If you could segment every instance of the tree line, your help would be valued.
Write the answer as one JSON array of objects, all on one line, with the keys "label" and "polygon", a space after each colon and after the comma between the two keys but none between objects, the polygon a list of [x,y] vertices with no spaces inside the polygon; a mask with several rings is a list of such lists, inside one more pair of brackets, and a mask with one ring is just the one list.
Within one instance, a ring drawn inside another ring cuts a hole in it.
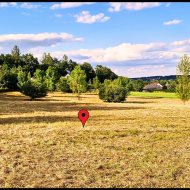
[{"label": "tree line", "polygon": [[[70,59],[65,54],[62,59],[58,59],[50,55],[50,53],[44,53],[41,60],[39,60],[30,53],[25,54],[21,54],[20,50],[18,46],[14,46],[10,54],[0,54],[0,89],[17,90],[33,99],[46,96],[49,91],[59,91],[71,93],[76,93],[79,98],[80,94],[89,91],[97,91],[99,94],[99,98],[105,101],[112,102],[120,102],[125,101],[126,96],[129,95],[130,91],[142,91],[144,86],[149,83],[140,79],[136,80],[129,79],[128,77],[119,76],[113,72],[110,68],[101,65],[97,65],[94,69],[90,63],[85,62],[80,64]],[[176,86],[179,82],[179,79],[177,80],[159,80],[160,84],[167,88],[164,89],[165,91],[174,92],[180,88]]]},{"label": "tree line", "polygon": [[126,93],[132,90],[137,91],[141,91],[144,85],[142,80],[133,81],[126,77],[122,77],[117,75],[109,68],[101,65],[97,65],[94,69],[90,63],[85,62],[82,64],[77,63],[71,59],[69,59],[67,55],[64,55],[62,59],[58,60],[57,58],[51,56],[50,53],[44,53],[41,60],[40,60],[29,53],[25,54],[21,54],[20,50],[18,46],[14,46],[10,54],[0,54],[0,89],[19,90],[24,94],[31,97],[33,99],[38,97],[42,97],[46,96],[48,91],[54,91],[71,92],[79,94],[84,92],[92,90],[96,90],[101,88],[101,93],[100,97],[102,97],[103,90],[107,84],[113,82],[112,86],[117,84],[117,81],[121,81],[119,83],[120,87],[124,87],[127,92]]}]

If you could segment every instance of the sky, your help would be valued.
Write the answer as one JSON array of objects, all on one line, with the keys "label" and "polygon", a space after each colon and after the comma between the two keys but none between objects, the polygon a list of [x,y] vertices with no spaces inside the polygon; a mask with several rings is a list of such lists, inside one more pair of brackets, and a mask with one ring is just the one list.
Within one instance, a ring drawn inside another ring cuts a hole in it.
[{"label": "sky", "polygon": [[49,53],[54,57],[61,59],[65,53],[71,59],[79,63],[88,62],[94,67],[98,64],[111,68],[117,74],[121,76],[134,77],[138,77],[162,75],[175,75],[177,65],[184,54],[189,54],[190,50],[190,3],[183,3],[175,2],[169,3],[165,2],[147,2],[143,3],[137,2],[78,2],[19,2],[0,2],[0,53],[10,53],[13,46],[18,45],[22,53],[31,53],[40,60],[44,52]]}]

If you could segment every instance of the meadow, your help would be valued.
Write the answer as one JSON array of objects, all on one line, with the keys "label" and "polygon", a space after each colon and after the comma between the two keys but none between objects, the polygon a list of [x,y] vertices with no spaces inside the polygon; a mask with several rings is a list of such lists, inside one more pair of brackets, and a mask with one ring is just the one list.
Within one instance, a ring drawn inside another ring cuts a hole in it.
[{"label": "meadow", "polygon": [[[35,101],[29,101],[29,98],[17,92],[0,92],[0,187],[190,187],[190,101],[185,106],[174,94],[142,93],[132,92],[124,103],[107,103],[103,102],[94,94],[86,94],[82,95],[80,101],[74,94],[65,94],[57,92],[49,93],[47,97],[39,99]],[[89,109],[90,117],[84,128],[82,126],[77,116],[78,111],[83,108]]]}]

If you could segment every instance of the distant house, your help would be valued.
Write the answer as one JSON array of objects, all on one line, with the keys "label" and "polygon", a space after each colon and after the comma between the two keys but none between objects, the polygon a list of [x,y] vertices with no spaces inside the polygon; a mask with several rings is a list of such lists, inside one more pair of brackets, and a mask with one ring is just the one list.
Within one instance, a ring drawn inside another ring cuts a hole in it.
[{"label": "distant house", "polygon": [[71,75],[69,74],[68,74],[64,77],[67,78]]},{"label": "distant house", "polygon": [[143,91],[146,92],[150,92],[158,90],[162,90],[163,88],[164,87],[160,84],[156,82],[149,84],[145,86],[144,85]]}]

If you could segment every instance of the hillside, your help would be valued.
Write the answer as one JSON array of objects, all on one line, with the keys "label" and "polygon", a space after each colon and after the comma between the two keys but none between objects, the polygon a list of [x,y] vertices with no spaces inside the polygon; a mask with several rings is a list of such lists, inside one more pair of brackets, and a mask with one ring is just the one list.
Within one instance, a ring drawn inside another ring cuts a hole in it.
[{"label": "hillside", "polygon": [[167,76],[154,76],[146,77],[132,78],[130,79],[137,80],[138,79],[142,79],[144,81],[159,80],[175,80],[176,79],[176,75],[169,75]]}]

